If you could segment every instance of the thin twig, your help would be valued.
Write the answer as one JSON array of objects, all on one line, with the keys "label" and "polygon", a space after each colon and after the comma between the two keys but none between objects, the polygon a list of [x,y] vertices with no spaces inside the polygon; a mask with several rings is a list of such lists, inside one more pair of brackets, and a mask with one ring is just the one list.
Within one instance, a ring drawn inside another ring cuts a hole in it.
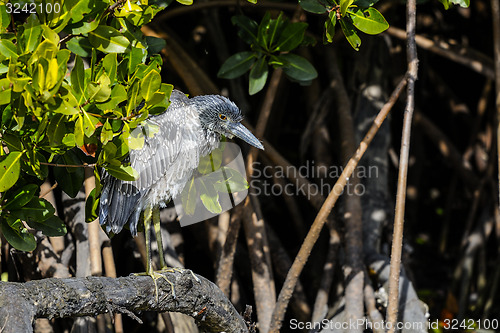
[{"label": "thin twig", "polygon": [[78,168],[82,167],[87,168],[93,168],[97,165],[95,164],[89,164],[85,163],[80,165],[64,164],[53,163],[43,162],[39,162],[40,164],[45,165],[56,167],[65,167]]},{"label": "thin twig", "polygon": [[39,198],[43,198],[54,190],[58,185],[57,181],[56,183],[55,181],[54,185],[53,185],[48,189],[44,189],[44,192],[42,193],[40,193]]},{"label": "thin twig", "polygon": [[270,332],[279,332],[290,299],[300,274],[306,263],[313,247],[318,238],[322,228],[328,217],[333,207],[341,194],[349,178],[375,135],[398,98],[406,83],[406,77],[398,83],[389,100],[383,107],[375,119],[372,125],[352,157],[347,164],[332,190],[323,204],[312,225],[297,255],[284,283],[277,302],[276,307],[273,313]]},{"label": "thin twig", "polygon": [[416,0],[407,0],[407,49],[408,71],[407,101],[404,115],[400,156],[395,215],[393,237],[391,253],[389,288],[389,296],[387,312],[387,323],[389,326],[388,333],[395,333],[399,301],[399,281],[401,260],[404,218],[408,164],[412,121],[414,108],[415,96],[414,92],[418,71],[417,45],[415,41],[416,9]]}]

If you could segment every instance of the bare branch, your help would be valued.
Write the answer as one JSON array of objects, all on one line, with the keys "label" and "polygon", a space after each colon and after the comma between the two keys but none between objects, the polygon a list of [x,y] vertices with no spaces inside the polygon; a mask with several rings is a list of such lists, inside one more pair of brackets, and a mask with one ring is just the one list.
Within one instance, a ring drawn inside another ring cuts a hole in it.
[{"label": "bare branch", "polygon": [[415,41],[416,17],[416,0],[408,0],[407,5],[407,50],[408,72],[407,101],[404,115],[399,166],[395,214],[390,266],[389,293],[389,299],[387,311],[387,322],[389,326],[388,333],[395,332],[398,314],[399,296],[399,281],[401,266],[401,258],[406,194],[407,176],[412,122],[415,100],[414,90],[418,72],[418,67],[417,46]]},{"label": "bare branch", "polygon": [[152,279],[148,276],[132,276],[116,278],[98,277],[56,279],[52,278],[23,283],[5,282],[0,283],[0,326],[4,327],[2,333],[19,332],[33,332],[32,323],[35,318],[43,318],[89,316],[110,312],[117,312],[129,315],[143,311],[163,311],[181,312],[194,318],[199,326],[204,330],[212,332],[248,332],[245,322],[220,290],[210,281],[200,276],[198,282],[190,271],[178,269],[174,272],[162,273],[173,285],[177,297],[173,297],[171,286],[165,279],[158,279],[158,302],[155,301],[155,287]]}]

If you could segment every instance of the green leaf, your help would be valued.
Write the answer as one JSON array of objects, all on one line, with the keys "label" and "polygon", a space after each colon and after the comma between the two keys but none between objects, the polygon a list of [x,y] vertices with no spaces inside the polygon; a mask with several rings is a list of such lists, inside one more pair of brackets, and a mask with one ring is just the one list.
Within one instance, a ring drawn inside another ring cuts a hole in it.
[{"label": "green leaf", "polygon": [[117,160],[116,159],[117,148],[115,144],[112,142],[108,142],[107,144],[103,146],[98,158],[98,164],[100,164],[109,163],[117,166],[121,164],[121,162]]},{"label": "green leaf", "polygon": [[366,9],[356,8],[349,10],[349,13],[353,23],[356,28],[365,33],[373,35],[378,34],[388,29],[389,25],[381,13],[376,9],[371,7]]},{"label": "green leaf", "polygon": [[222,180],[218,179],[214,184],[215,189],[219,192],[226,193],[230,192],[234,193],[246,190],[250,187],[246,179],[241,173],[234,169],[226,167],[222,167],[222,170],[224,179]]},{"label": "green leaf", "polygon": [[193,0],[175,0],[179,3],[183,5],[191,5],[193,4]]},{"label": "green leaf", "polygon": [[181,199],[184,212],[188,215],[192,215],[195,213],[197,198],[197,191],[195,179],[193,176],[188,183],[186,183],[181,195]]},{"label": "green leaf", "polygon": [[470,3],[470,0],[439,0],[443,5],[446,10],[448,10],[451,6],[452,4],[459,5],[464,8],[465,8],[469,7]]},{"label": "green leaf", "polygon": [[5,210],[15,210],[19,209],[25,205],[30,201],[31,201],[33,197],[39,188],[36,184],[27,184],[13,193],[15,194],[9,195],[6,199],[6,204],[2,208]]},{"label": "green leaf", "polygon": [[112,110],[118,111],[117,108],[118,108],[118,104],[126,100],[127,98],[127,93],[124,86],[120,84],[116,84],[112,89],[111,93],[110,98],[109,100],[103,103],[97,103],[96,106],[101,110],[105,111],[109,110],[114,111]]},{"label": "green leaf", "polygon": [[208,174],[220,169],[222,161],[222,150],[216,148],[213,152],[205,156],[201,157],[198,166],[198,172],[202,174]]},{"label": "green leaf", "polygon": [[222,208],[219,202],[219,195],[211,181],[204,182],[204,178],[198,178],[197,180],[200,185],[200,198],[203,204],[207,210],[214,214],[219,214],[222,212]]},{"label": "green leaf", "polygon": [[[13,85],[12,90],[15,92],[22,92],[25,88],[25,87],[31,80],[31,78],[26,76],[25,72],[20,71],[18,66],[17,65],[17,58],[15,57],[10,58],[9,67],[7,74],[7,77],[11,82]],[[18,72],[20,75],[22,76],[18,76]]]},{"label": "green leaf", "polygon": [[78,117],[75,123],[74,133],[75,137],[76,144],[81,147],[82,146],[84,145],[84,137],[85,135],[83,123],[83,117],[82,115],[78,115]]},{"label": "green leaf", "polygon": [[6,8],[5,4],[0,4],[0,32],[2,32],[3,33],[10,24],[11,22],[11,18],[10,16],[7,12],[7,8]]},{"label": "green leaf", "polygon": [[40,42],[42,33],[42,28],[40,25],[39,21],[36,16],[33,14],[29,16],[27,21],[24,25],[24,29],[23,33],[21,37],[22,43],[23,43],[25,52],[29,53],[34,51],[36,47]]},{"label": "green leaf", "polygon": [[[271,21],[271,15],[269,11],[264,15],[258,27],[258,31],[257,38],[258,44],[265,50],[269,50],[269,39],[268,32],[270,27]],[[278,17],[281,18],[281,16]]]},{"label": "green leaf", "polygon": [[[115,155],[116,158],[120,158],[124,156],[129,153],[128,140],[129,133],[122,133],[122,134],[117,137],[119,138],[115,138],[115,142],[117,142],[116,150]],[[106,146],[110,144],[112,142],[108,142]]]},{"label": "green leaf", "polygon": [[335,27],[337,19],[336,12],[333,11],[329,13],[328,17],[325,22],[325,27],[324,42],[332,43],[335,32]]},{"label": "green leaf", "polygon": [[85,207],[85,222],[89,223],[92,222],[98,218],[99,200],[96,196],[96,188],[94,188],[89,195],[86,200]]},{"label": "green leaf", "polygon": [[158,92],[154,92],[150,98],[151,99],[147,100],[146,105],[150,106],[151,105],[155,105],[160,103],[165,100],[166,95],[164,93]]},{"label": "green leaf", "polygon": [[2,54],[6,59],[10,59],[12,57],[16,58],[18,57],[17,48],[15,44],[9,40],[4,39],[0,39],[0,54]]},{"label": "green leaf", "polygon": [[71,55],[71,51],[67,49],[62,49],[57,52],[57,60],[59,68],[59,72],[63,75],[65,75],[67,70],[67,64]]},{"label": "green leaf", "polygon": [[344,18],[346,15],[347,9],[351,6],[354,1],[355,0],[340,0],[340,12],[341,18]]},{"label": "green leaf", "polygon": [[[83,167],[54,167],[53,170],[55,179],[59,185],[59,186],[66,194],[72,198],[75,198],[78,193],[81,189],[84,181],[85,176],[85,172]],[[59,155],[54,159],[54,163],[64,165],[81,165],[82,163],[76,152],[72,150],[67,150],[63,155]]]},{"label": "green leaf", "polygon": [[53,215],[53,216],[42,222],[35,221],[31,221],[27,222],[29,226],[37,230],[40,230],[46,236],[51,237],[64,236],[67,232],[66,227],[63,221],[57,216]]},{"label": "green leaf", "polygon": [[59,95],[61,95],[49,100],[47,103],[47,108],[55,113],[59,113],[65,115],[76,115],[79,111],[79,104],[78,102],[71,92],[69,92],[66,88],[62,87],[59,90]]},{"label": "green leaf", "polygon": [[93,12],[87,15],[86,15],[84,19],[68,27],[73,35],[87,34],[92,31],[96,29],[99,25],[100,21],[99,19],[100,13],[96,12]]},{"label": "green leaf", "polygon": [[48,66],[47,61],[40,61],[37,65],[35,70],[33,74],[33,80],[32,85],[35,90],[39,93],[43,93],[45,90],[46,83],[45,82],[46,78],[47,64]]},{"label": "green leaf", "polygon": [[110,141],[113,139],[114,134],[110,123],[109,120],[106,120],[102,129],[100,139],[102,144],[105,145]]},{"label": "green leaf", "polygon": [[111,165],[113,164],[108,164],[105,168],[107,172],[116,178],[121,179],[119,180],[132,181],[137,180],[139,177],[139,173],[130,166],[124,166],[120,164],[119,166]]},{"label": "green leaf", "polygon": [[48,60],[54,58],[57,54],[59,50],[58,46],[49,40],[45,40],[40,44],[38,45],[35,51],[31,57],[28,62],[29,66],[39,61],[44,58]]},{"label": "green leaf", "polygon": [[62,141],[63,145],[67,147],[73,147],[76,145],[76,141],[74,133],[66,133]]},{"label": "green leaf", "polygon": [[289,77],[294,80],[301,81],[308,81],[312,80],[316,78],[318,74],[313,65],[303,57],[293,54],[284,54],[276,57],[285,62],[285,66],[283,68],[284,73]]},{"label": "green leaf", "polygon": [[89,32],[89,40],[92,46],[101,51],[108,53],[125,53],[130,44],[129,40],[125,37],[117,30],[112,27],[108,26],[100,25],[93,31]]},{"label": "green leaf", "polygon": [[146,36],[145,39],[146,39],[148,55],[151,56],[151,55],[159,53],[166,45],[166,43],[164,39],[151,36]]},{"label": "green leaf", "polygon": [[89,57],[91,54],[92,50],[92,46],[90,43],[89,38],[81,37],[77,36],[69,40],[66,44],[67,48],[74,53],[82,57]]},{"label": "green leaf", "polygon": [[149,138],[151,138],[158,133],[160,129],[159,125],[150,120],[147,120],[142,123],[143,129],[143,133]]},{"label": "green leaf", "polygon": [[29,163],[33,171],[38,178],[43,180],[44,179],[48,176],[48,166],[45,164],[41,164],[43,163],[47,163],[47,161],[44,155],[39,151],[35,149],[33,150],[28,151]]},{"label": "green leaf", "polygon": [[257,93],[263,89],[267,80],[268,74],[268,65],[265,57],[261,57],[254,65],[250,72],[249,81],[249,95],[253,95]]},{"label": "green leaf", "polygon": [[60,78],[58,75],[60,73],[58,69],[59,69],[58,63],[56,58],[54,58],[48,61],[48,69],[46,75],[45,86],[46,90],[49,90],[53,88],[59,81],[59,79],[63,79],[62,74]]},{"label": "green leaf", "polygon": [[464,8],[468,8],[470,5],[470,0],[450,0],[452,4],[458,5]]},{"label": "green leaf", "polygon": [[60,41],[60,37],[59,36],[54,30],[50,29],[47,25],[43,25],[42,27],[43,33],[42,31],[42,36],[46,39],[57,45]]},{"label": "green leaf", "polygon": [[128,144],[129,148],[135,150],[142,149],[144,146],[145,141],[145,137],[141,130],[137,128],[130,132],[130,136],[128,138]]},{"label": "green leaf", "polygon": [[21,151],[23,150],[23,146],[19,136],[8,133],[3,133],[1,138],[0,138],[7,146],[10,152],[15,151]]},{"label": "green leaf", "polygon": [[131,52],[127,54],[128,60],[129,58],[128,65],[128,73],[131,75],[135,73],[137,69],[138,65],[142,64],[145,62],[147,55],[147,51],[143,49],[139,48],[132,48]]},{"label": "green leaf", "polygon": [[51,203],[44,199],[35,196],[25,205],[19,209],[11,211],[11,215],[17,218],[27,222],[33,221],[40,222],[46,220],[54,214],[55,210]]},{"label": "green leaf", "polygon": [[91,115],[87,112],[86,111],[82,111],[83,115],[83,130],[86,136],[89,137],[95,132],[96,127],[99,122],[99,120],[95,117]]},{"label": "green leaf", "polygon": [[116,53],[112,53],[105,56],[102,62],[103,66],[103,68],[109,78],[110,82],[113,83],[115,82],[117,74],[117,55]]},{"label": "green leaf", "polygon": [[282,36],[283,30],[294,23],[290,24],[287,19],[285,19],[281,11],[279,15],[276,19],[270,20],[268,30],[266,31],[267,37],[267,47],[264,49],[275,50],[276,48],[276,43],[278,39]]},{"label": "green leaf", "polygon": [[83,61],[80,56],[77,55],[75,58],[75,63],[70,75],[71,83],[72,86],[79,103],[83,101],[85,89],[85,77],[84,66]]},{"label": "green leaf", "polygon": [[126,107],[126,116],[128,117],[133,114],[136,110],[136,106],[141,102],[138,100],[139,94],[139,80],[134,80],[131,87],[129,86],[127,93],[127,97],[128,101]]},{"label": "green leaf", "polygon": [[245,51],[237,53],[227,59],[221,67],[217,75],[218,77],[228,79],[233,79],[238,77],[242,75],[248,71],[256,61],[256,56],[254,52]]},{"label": "green leaf", "polygon": [[7,78],[2,78],[4,79],[0,79],[0,105],[8,104],[11,102],[11,98],[12,90],[10,87],[10,80]]},{"label": "green leaf", "polygon": [[236,15],[231,18],[231,22],[235,25],[239,27],[238,36],[244,41],[249,44],[257,43],[258,25],[256,21],[252,20],[246,16],[242,15]]},{"label": "green leaf", "polygon": [[22,251],[33,251],[36,247],[37,243],[33,235],[28,232],[19,219],[9,218],[9,223],[6,218],[1,220],[1,227],[2,233],[7,241],[16,249]]},{"label": "green leaf", "polygon": [[328,11],[331,7],[331,6],[332,5],[328,4],[328,1],[316,0],[299,0],[298,2],[301,7],[306,11],[317,14],[322,14]]},{"label": "green leaf", "polygon": [[285,27],[279,38],[277,43],[273,50],[274,51],[288,52],[294,49],[300,45],[303,40],[305,32],[308,26],[308,23],[299,22],[295,22],[297,23],[292,23]]},{"label": "green leaf", "polygon": [[161,77],[159,73],[155,70],[153,70],[142,80],[141,85],[141,93],[146,102],[148,102],[153,96],[153,94],[159,90],[161,85]]},{"label": "green leaf", "polygon": [[0,192],[4,192],[11,187],[16,183],[19,177],[20,173],[20,160],[23,153],[21,152],[16,152],[14,151],[9,153],[0,163]]},{"label": "green leaf", "polygon": [[349,22],[344,19],[343,18],[340,22],[342,30],[346,38],[353,48],[357,51],[359,51],[359,48],[361,44],[361,40],[357,34],[354,27],[352,23]]},{"label": "green leaf", "polygon": [[108,100],[111,94],[110,80],[108,76],[104,73],[98,78],[97,82],[91,82],[87,87],[87,98],[90,100],[94,100],[97,102],[104,102]]},{"label": "green leaf", "polygon": [[47,133],[49,140],[49,144],[54,147],[62,145],[62,141],[67,131],[65,124],[66,117],[61,114],[55,114],[53,118],[51,119],[47,128]]}]

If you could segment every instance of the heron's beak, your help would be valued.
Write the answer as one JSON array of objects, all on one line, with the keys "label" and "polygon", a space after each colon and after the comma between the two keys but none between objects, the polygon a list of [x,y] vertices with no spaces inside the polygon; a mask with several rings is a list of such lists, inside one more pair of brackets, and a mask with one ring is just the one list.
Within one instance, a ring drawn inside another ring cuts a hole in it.
[{"label": "heron's beak", "polygon": [[244,126],[240,123],[236,123],[231,123],[228,129],[230,133],[246,142],[251,145],[262,150],[264,150],[264,148],[260,141]]}]

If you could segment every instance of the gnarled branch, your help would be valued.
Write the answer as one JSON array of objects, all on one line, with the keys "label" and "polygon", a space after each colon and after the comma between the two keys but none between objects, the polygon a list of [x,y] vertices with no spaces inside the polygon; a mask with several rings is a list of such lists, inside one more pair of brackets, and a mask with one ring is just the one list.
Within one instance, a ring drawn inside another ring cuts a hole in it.
[{"label": "gnarled branch", "polygon": [[[158,302],[155,295],[155,286],[150,276],[132,276],[116,278],[96,277],[57,279],[53,278],[27,282],[26,283],[0,282],[0,325],[3,333],[18,332],[33,332],[32,324],[35,318],[43,318],[89,316],[110,312],[119,312],[134,316],[133,313],[144,311],[161,311],[180,312],[193,317],[202,330],[213,332],[248,332],[245,322],[217,286],[205,278],[198,276],[198,281],[189,270],[175,269],[175,271],[162,273],[167,279],[157,279],[158,289]],[[171,281],[172,287],[166,280]]]}]

